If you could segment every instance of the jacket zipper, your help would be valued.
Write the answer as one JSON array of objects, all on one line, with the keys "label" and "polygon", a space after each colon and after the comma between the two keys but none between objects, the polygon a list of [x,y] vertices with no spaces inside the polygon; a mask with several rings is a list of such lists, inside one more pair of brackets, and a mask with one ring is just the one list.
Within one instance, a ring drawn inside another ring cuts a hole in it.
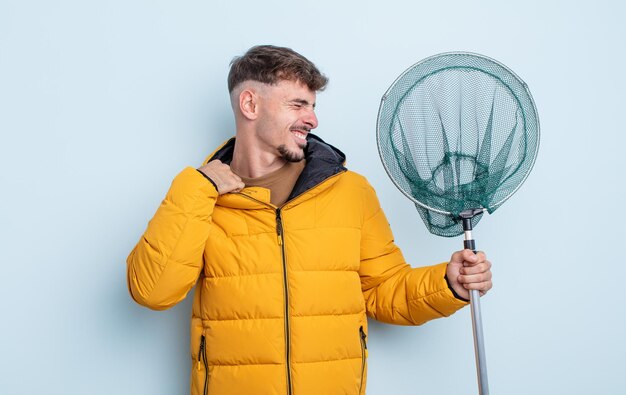
[{"label": "jacket zipper", "polygon": [[363,327],[362,325],[359,329],[360,335],[361,348],[362,358],[362,363],[361,374],[359,390],[360,395],[363,387],[363,382],[365,370],[367,354],[367,350],[366,335],[364,331]]},{"label": "jacket zipper", "polygon": [[289,293],[287,269],[283,230],[281,214],[281,208],[276,208],[276,229],[278,238],[278,242],[281,248],[281,252],[283,268],[284,295],[285,307],[285,334],[286,356],[287,377],[288,395],[292,394],[291,372],[290,355],[290,334],[289,311]]},{"label": "jacket zipper", "polygon": [[207,361],[206,352],[205,337],[206,336],[202,335],[200,341],[200,347],[198,355],[198,363],[202,360],[205,370],[205,377],[203,394],[206,395],[208,394],[208,381],[209,371]]},{"label": "jacket zipper", "polygon": [[[282,223],[281,209],[291,202],[291,200],[289,200],[280,207],[276,208],[276,228],[278,244],[281,248],[281,253],[283,269],[284,294],[285,308],[285,335],[286,357],[287,377],[288,395],[292,395],[292,382],[291,375],[290,352],[290,333],[289,310],[289,293],[287,269],[285,248],[284,243],[284,231]],[[237,194],[251,200],[255,201],[273,209],[275,207],[238,191]],[[309,190],[313,189],[330,179],[335,177],[345,172],[347,170],[343,170],[330,176],[308,189]]]}]

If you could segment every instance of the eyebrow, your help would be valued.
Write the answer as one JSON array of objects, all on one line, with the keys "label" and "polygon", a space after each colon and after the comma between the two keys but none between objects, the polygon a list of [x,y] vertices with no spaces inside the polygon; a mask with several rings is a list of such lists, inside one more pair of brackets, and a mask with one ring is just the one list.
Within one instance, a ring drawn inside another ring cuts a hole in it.
[{"label": "eyebrow", "polygon": [[289,101],[291,103],[296,103],[307,106],[310,105],[314,108],[316,107],[316,103],[310,103],[306,100],[302,99],[294,99]]}]

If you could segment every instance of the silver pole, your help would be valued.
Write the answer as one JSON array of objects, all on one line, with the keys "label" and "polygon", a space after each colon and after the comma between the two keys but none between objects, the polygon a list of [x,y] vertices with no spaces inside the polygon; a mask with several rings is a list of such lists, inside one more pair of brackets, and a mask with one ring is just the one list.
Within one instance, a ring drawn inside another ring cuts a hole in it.
[{"label": "silver pole", "polygon": [[[480,295],[478,290],[470,290],[470,302],[472,322],[474,343],[475,355],[477,371],[477,376],[479,388],[479,395],[488,395],[489,393],[487,371],[482,322],[482,319],[480,303]],[[472,238],[471,231],[465,231],[465,244],[474,244]]]},{"label": "silver pole", "polygon": [[475,353],[479,391],[479,395],[488,395],[489,393],[487,371],[482,322],[479,291],[475,290],[471,290],[470,295],[470,301],[472,320]]}]

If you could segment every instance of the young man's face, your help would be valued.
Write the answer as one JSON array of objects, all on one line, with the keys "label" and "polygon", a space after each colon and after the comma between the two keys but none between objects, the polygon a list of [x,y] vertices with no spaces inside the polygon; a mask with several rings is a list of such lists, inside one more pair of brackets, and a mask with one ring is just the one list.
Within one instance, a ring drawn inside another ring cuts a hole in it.
[{"label": "young man's face", "polygon": [[315,92],[310,91],[308,87],[300,82],[284,80],[275,85],[267,87],[259,102],[259,126],[257,135],[261,143],[276,151],[277,155],[288,161],[297,162],[304,159],[304,148],[306,144],[306,137],[309,131],[317,127],[318,121],[314,112],[316,96]]}]

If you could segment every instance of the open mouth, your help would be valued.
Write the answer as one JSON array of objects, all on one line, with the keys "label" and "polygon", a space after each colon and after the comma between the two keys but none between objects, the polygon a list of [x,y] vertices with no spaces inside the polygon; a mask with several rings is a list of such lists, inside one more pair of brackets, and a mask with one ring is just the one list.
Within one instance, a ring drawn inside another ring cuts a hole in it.
[{"label": "open mouth", "polygon": [[293,135],[296,142],[300,147],[303,147],[307,145],[306,137],[308,133],[298,129],[294,130],[291,130],[292,135]]},{"label": "open mouth", "polygon": [[304,141],[306,141],[306,137],[307,133],[302,132],[298,130],[292,130],[292,133],[296,138],[297,139]]}]

